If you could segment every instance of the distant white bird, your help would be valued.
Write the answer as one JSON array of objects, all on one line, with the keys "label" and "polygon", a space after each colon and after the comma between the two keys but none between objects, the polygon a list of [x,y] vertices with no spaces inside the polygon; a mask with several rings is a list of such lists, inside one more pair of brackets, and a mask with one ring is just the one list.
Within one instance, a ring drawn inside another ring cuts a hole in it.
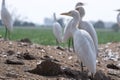
[{"label": "distant white bird", "polygon": [[120,28],[120,9],[116,9],[118,10],[114,10],[119,12],[117,16],[117,22]]},{"label": "distant white bird", "polygon": [[6,39],[9,38],[10,40],[10,33],[13,27],[13,21],[11,16],[9,12],[6,7],[5,2],[5,0],[2,0],[2,4],[1,15],[2,22],[6,29],[5,36],[4,38]]},{"label": "distant white bird", "polygon": [[[91,23],[86,21],[80,20],[80,25],[78,26],[80,30],[81,29],[86,30],[91,36],[94,42],[95,47],[96,51],[96,55],[98,56],[98,39],[97,34],[95,29]],[[82,19],[83,19],[84,15],[85,15],[85,11],[83,7],[81,5],[80,7],[80,3],[78,3],[79,5],[76,5],[76,9],[79,13]]]},{"label": "distant white bird", "polygon": [[[70,27],[68,22],[67,28],[70,28],[68,29],[70,30],[66,29],[66,32],[65,33],[72,35],[74,43],[74,45],[75,53],[76,53],[78,57],[88,69],[91,73],[95,74],[96,72],[96,55],[95,55],[96,53],[94,43],[89,33],[86,31],[82,29],[78,29],[78,26],[80,23],[81,18],[78,11],[76,10],[71,10],[71,11],[64,13],[60,14],[63,15],[65,15],[73,17],[74,18],[70,21],[70,25],[71,25]],[[64,34],[63,39],[63,41],[66,40],[66,36],[68,38],[66,35],[66,34]]]},{"label": "distant white bird", "polygon": [[57,21],[55,13],[53,15],[54,19],[53,28],[53,33],[56,39],[56,42],[59,48],[59,44],[62,40],[62,27],[61,26]]}]

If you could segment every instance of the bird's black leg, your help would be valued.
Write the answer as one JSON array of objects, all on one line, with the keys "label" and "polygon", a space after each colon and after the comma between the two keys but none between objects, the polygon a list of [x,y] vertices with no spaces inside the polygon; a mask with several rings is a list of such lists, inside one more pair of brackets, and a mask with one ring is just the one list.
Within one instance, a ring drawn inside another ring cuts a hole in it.
[{"label": "bird's black leg", "polygon": [[8,29],[8,38],[10,41],[10,31]]},{"label": "bird's black leg", "polygon": [[70,49],[71,37],[68,42],[68,49],[70,52]]},{"label": "bird's black leg", "polygon": [[57,39],[56,40],[56,44],[59,48],[59,43]]},{"label": "bird's black leg", "polygon": [[83,73],[83,66],[84,68],[82,61],[81,63],[81,70]]},{"label": "bird's black leg", "polygon": [[5,25],[5,34],[4,39],[7,40],[7,29]]},{"label": "bird's black leg", "polygon": [[74,46],[74,42],[72,37],[72,42],[73,52],[75,52]]}]

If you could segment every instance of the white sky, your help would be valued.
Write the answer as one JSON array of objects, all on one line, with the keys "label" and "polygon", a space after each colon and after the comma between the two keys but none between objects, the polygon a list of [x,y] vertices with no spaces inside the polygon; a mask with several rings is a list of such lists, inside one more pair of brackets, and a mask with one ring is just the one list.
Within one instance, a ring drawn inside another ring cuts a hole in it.
[{"label": "white sky", "polygon": [[[60,14],[60,13],[68,11],[74,9],[75,5],[77,2],[81,2],[86,3],[85,10],[86,11],[85,20],[91,21],[93,20],[98,21],[96,20],[111,21],[116,22],[116,20],[117,12],[113,11],[114,10],[120,8],[120,0],[6,0],[6,5],[8,6],[9,10],[13,10],[11,11],[12,13],[14,9],[15,14],[20,14],[21,16],[25,16],[22,18],[27,19],[27,18],[31,21],[38,23],[43,23],[44,18],[47,17],[51,18],[53,14],[54,11],[57,15],[58,18]],[[1,2],[2,4],[2,0],[0,0],[0,4]],[[0,10],[1,8],[1,4],[0,5]]]}]

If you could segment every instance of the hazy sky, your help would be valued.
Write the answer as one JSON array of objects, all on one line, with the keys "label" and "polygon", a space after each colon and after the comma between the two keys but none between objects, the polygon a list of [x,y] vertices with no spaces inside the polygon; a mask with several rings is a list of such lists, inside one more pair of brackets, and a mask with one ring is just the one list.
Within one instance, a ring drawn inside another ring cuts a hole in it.
[{"label": "hazy sky", "polygon": [[[14,10],[14,14],[18,15],[19,14],[24,17],[22,17],[22,18],[27,20],[28,18],[31,22],[32,21],[42,24],[40,23],[43,23],[43,19],[46,17],[47,17],[51,18],[53,14],[53,12],[55,12],[57,16],[57,17],[61,17],[60,14],[60,13],[74,9],[75,5],[78,2],[82,2],[87,4],[84,6],[86,13],[86,14],[84,19],[89,21],[93,20],[98,21],[96,20],[111,21],[116,22],[116,17],[118,13],[119,12],[112,11],[119,8],[120,8],[120,0],[6,0],[6,4],[10,11],[13,12]],[[1,3],[3,2],[1,1],[3,0],[0,0],[0,2]],[[1,7],[1,5],[2,4],[0,4],[0,9]]]}]

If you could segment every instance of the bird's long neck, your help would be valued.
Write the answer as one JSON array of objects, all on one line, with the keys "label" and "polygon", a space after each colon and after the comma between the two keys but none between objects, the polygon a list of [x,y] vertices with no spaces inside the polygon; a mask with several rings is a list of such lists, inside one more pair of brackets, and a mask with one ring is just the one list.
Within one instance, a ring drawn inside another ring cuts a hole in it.
[{"label": "bird's long neck", "polygon": [[83,7],[79,7],[81,8],[78,10],[80,14],[81,19],[83,19],[83,18],[85,15],[85,11]]},{"label": "bird's long neck", "polygon": [[55,12],[53,15],[54,19],[54,23],[55,22],[57,21]]},{"label": "bird's long neck", "polygon": [[5,6],[5,0],[2,0],[2,6]]},{"label": "bird's long neck", "polygon": [[75,15],[72,20],[72,21],[71,33],[72,33],[73,35],[76,30],[77,28],[78,30],[79,22],[80,21],[81,21],[80,15]]}]

